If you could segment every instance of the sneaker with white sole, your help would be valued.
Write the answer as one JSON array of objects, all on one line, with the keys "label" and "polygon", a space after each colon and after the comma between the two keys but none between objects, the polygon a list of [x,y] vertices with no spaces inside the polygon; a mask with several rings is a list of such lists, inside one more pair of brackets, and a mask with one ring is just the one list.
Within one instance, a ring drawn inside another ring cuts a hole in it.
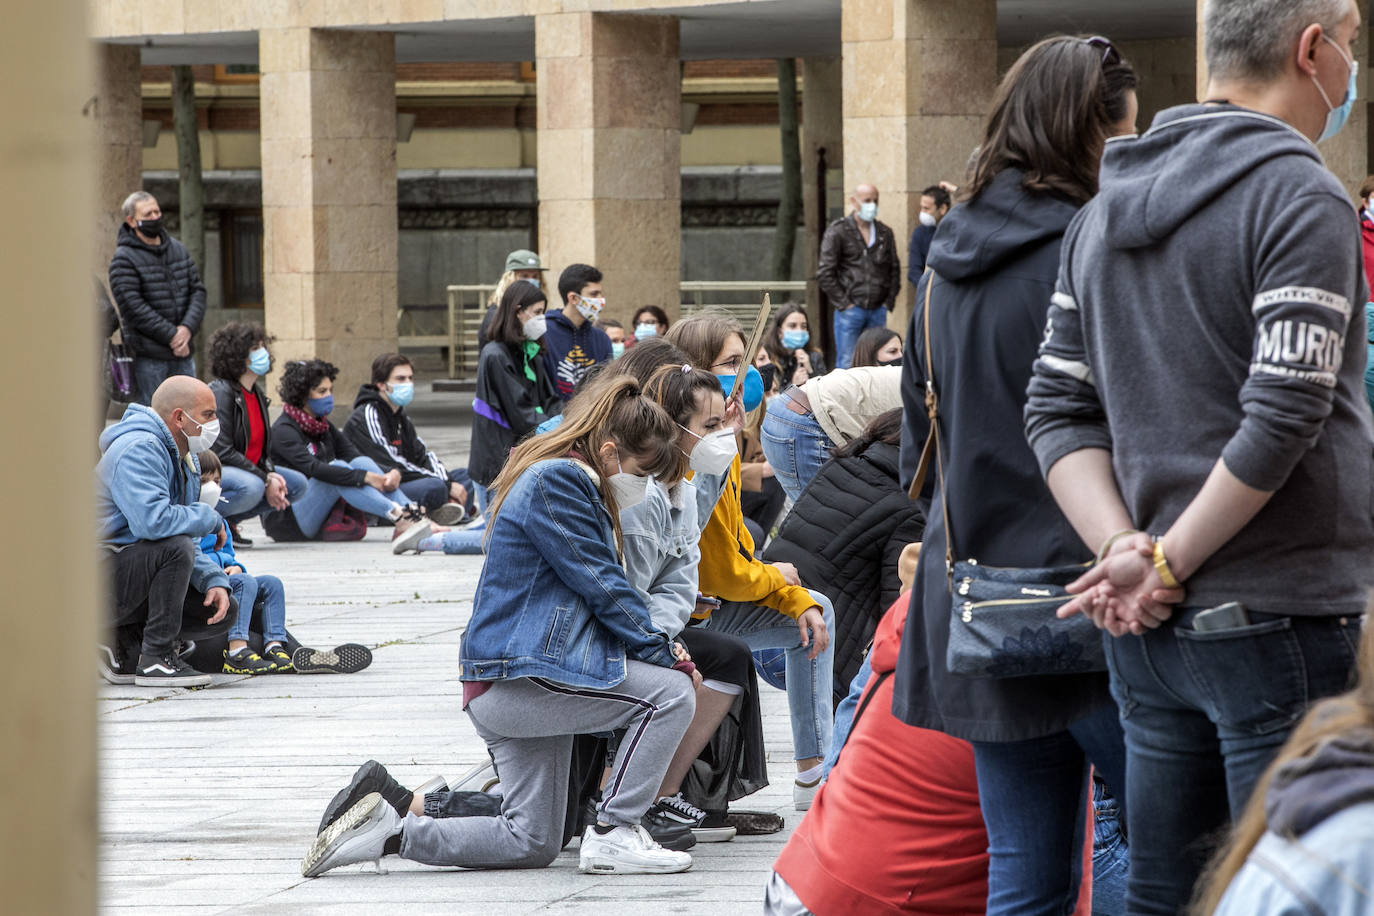
[{"label": "sneaker with white sole", "polygon": [[794,808],[798,811],[808,811],[823,781],[821,777],[817,777],[814,781],[807,782],[794,778],[793,791]]},{"label": "sneaker with white sole", "polygon": [[378,792],[367,794],[318,836],[302,861],[301,870],[304,877],[316,877],[334,868],[371,861],[376,863],[379,873],[386,841],[401,831],[401,820],[392,806],[385,801]]},{"label": "sneaker with white sole", "polygon": [[114,685],[134,685],[135,675],[134,659],[130,658],[128,654],[121,654],[116,647],[99,644],[98,649],[100,674],[105,681]]},{"label": "sneaker with white sole", "polygon": [[419,542],[432,533],[431,523],[425,519],[412,521],[404,529],[399,525],[393,534],[392,547],[394,554],[400,555],[412,550],[417,550]]},{"label": "sneaker with white sole", "polygon": [[474,765],[457,780],[451,787],[452,791],[485,791],[485,787],[490,783],[499,781],[494,763],[489,757]]},{"label": "sneaker with white sole", "polygon": [[618,826],[603,835],[589,825],[582,837],[579,856],[579,871],[589,874],[669,874],[687,871],[692,865],[692,856],[687,853],[667,850],[655,843],[645,828],[637,825],[631,827]]},{"label": "sneaker with white sole", "polygon": [[680,792],[672,796],[663,797],[650,809],[650,813],[657,813],[664,818],[689,829],[697,841],[705,843],[732,841],[736,834],[736,828],[722,822],[707,823],[707,812],[686,801]]},{"label": "sneaker with white sole", "polygon": [[444,526],[451,526],[456,525],[463,521],[467,514],[465,507],[460,504],[449,502],[429,512],[428,517],[433,523]]},{"label": "sneaker with white sole", "polygon": [[140,655],[134,674],[133,683],[138,686],[147,687],[174,687],[178,688],[204,686],[211,684],[212,676],[196,671],[174,652],[170,652],[165,656],[158,658]]}]

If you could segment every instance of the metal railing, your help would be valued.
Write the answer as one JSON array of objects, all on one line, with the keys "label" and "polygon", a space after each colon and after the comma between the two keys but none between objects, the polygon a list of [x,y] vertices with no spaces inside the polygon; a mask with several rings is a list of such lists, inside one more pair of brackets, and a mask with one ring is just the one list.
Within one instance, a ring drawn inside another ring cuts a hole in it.
[{"label": "metal railing", "polygon": [[[496,286],[489,284],[460,284],[446,286],[447,299],[446,334],[417,334],[416,312],[433,310],[435,306],[401,306],[398,310],[398,345],[401,350],[432,347],[447,348],[448,378],[470,378],[475,376],[478,357],[477,338],[489,296]],[[709,309],[728,312],[748,328],[754,320],[764,293],[771,294],[775,305],[788,300],[805,302],[806,281],[688,281],[679,284],[681,312],[683,318]]]}]

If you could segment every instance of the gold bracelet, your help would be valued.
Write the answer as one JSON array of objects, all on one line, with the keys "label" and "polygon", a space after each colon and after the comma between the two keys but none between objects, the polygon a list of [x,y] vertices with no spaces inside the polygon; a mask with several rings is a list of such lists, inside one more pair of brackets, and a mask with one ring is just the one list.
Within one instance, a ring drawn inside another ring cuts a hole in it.
[{"label": "gold bracelet", "polygon": [[1095,559],[1095,563],[1100,563],[1104,560],[1111,548],[1119,539],[1132,535],[1142,533],[1136,529],[1127,528],[1119,531],[1113,534],[1104,542]]},{"label": "gold bracelet", "polygon": [[1182,587],[1180,582],[1171,570],[1162,545],[1162,541],[1156,540],[1153,555],[1153,565],[1165,587],[1169,589],[1178,589]]}]

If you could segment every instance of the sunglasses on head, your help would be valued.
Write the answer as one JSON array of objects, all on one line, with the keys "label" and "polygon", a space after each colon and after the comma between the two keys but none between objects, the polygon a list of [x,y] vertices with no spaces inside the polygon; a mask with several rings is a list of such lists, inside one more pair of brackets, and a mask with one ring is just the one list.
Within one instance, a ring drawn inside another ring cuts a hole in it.
[{"label": "sunglasses on head", "polygon": [[1122,59],[1120,54],[1109,39],[1101,36],[1095,36],[1083,40],[1086,44],[1102,52],[1101,64],[1105,67],[1120,64]]}]

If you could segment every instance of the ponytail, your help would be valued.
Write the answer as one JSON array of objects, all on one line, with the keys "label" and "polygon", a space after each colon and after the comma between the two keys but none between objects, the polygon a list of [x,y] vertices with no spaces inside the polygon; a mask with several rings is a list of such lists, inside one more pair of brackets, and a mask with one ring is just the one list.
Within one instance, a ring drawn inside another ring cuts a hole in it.
[{"label": "ponytail", "polygon": [[[488,533],[506,496],[521,474],[537,462],[574,455],[594,466],[598,450],[607,440],[635,457],[646,472],[659,477],[681,476],[680,468],[685,459],[676,444],[677,426],[661,407],[642,396],[641,385],[630,376],[599,377],[577,395],[564,414],[563,422],[555,429],[527,440],[514,449],[491,487],[498,492],[489,509]],[[598,489],[611,517],[617,551],[622,542],[618,507],[608,481],[598,470]]]}]

